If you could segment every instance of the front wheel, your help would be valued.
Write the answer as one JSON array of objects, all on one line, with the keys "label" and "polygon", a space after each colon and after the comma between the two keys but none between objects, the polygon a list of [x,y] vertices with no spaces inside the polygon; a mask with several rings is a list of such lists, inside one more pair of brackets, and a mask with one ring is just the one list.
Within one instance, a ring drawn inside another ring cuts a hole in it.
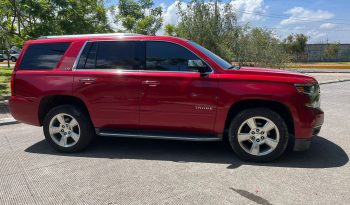
[{"label": "front wheel", "polygon": [[93,126],[87,113],[75,106],[71,105],[62,105],[51,109],[45,117],[43,124],[43,129],[46,140],[56,149],[62,152],[76,152],[81,150],[87,147],[94,137],[95,133]]},{"label": "front wheel", "polygon": [[229,142],[232,148],[238,156],[246,160],[256,162],[268,162],[273,160],[282,155],[286,148],[288,143],[288,129],[282,117],[277,113],[269,109],[263,108],[256,108],[252,109],[248,109],[241,112],[232,120],[229,131]]},{"label": "front wheel", "polygon": [[16,57],[11,57],[11,61],[14,62],[16,62],[17,58],[16,60]]}]

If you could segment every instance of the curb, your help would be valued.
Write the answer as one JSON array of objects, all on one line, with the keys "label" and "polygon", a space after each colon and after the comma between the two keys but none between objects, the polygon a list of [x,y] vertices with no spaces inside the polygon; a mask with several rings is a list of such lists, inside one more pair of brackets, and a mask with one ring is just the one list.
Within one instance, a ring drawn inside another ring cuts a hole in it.
[{"label": "curb", "polygon": [[331,84],[345,82],[349,82],[350,80],[350,79],[344,79],[342,80],[332,81],[328,81],[320,83],[319,82],[320,85]]},{"label": "curb", "polygon": [[350,65],[293,65],[295,66],[291,65],[293,66],[288,66],[289,68],[296,69],[303,69],[307,68],[310,69],[350,69]]},{"label": "curb", "polygon": [[334,74],[332,73],[339,74],[345,74],[343,73],[347,74],[350,74],[350,71],[314,71],[310,70],[304,71],[306,70],[300,70],[302,71],[294,69],[294,70],[293,70],[293,69],[288,71],[296,71],[302,73],[325,73],[329,74],[327,73]]},{"label": "curb", "polygon": [[8,125],[20,123],[18,121],[11,117],[12,118],[6,118],[0,119],[0,126],[4,125]]}]

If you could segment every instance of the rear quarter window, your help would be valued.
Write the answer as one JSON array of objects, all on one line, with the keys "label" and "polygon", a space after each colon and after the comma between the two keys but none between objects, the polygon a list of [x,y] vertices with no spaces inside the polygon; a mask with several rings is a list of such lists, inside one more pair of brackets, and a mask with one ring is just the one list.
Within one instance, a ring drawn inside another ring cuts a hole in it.
[{"label": "rear quarter window", "polygon": [[50,43],[34,44],[30,44],[26,50],[23,57],[19,67],[20,70],[49,70],[55,68],[58,63],[59,62],[66,51],[70,44],[70,42],[60,42],[58,43]]}]

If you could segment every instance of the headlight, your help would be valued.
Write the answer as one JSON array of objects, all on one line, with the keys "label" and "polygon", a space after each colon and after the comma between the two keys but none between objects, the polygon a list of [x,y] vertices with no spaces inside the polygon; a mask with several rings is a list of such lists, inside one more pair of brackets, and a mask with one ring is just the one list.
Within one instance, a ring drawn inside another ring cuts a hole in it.
[{"label": "headlight", "polygon": [[318,83],[313,83],[311,84],[295,84],[295,86],[298,92],[303,93],[309,96],[310,100],[310,102],[306,104],[306,106],[314,108],[319,108],[320,106],[320,88]]}]

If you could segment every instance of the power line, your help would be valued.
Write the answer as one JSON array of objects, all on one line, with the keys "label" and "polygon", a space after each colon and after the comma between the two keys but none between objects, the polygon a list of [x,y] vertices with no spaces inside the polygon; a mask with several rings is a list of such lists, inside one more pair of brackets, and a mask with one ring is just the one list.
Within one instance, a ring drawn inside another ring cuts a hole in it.
[{"label": "power line", "polygon": [[322,29],[318,27],[302,28],[286,28],[270,27],[265,27],[263,28],[278,30],[291,30],[300,31],[304,31],[317,30],[315,29],[325,32],[341,31],[350,31],[350,27],[349,29],[330,29],[328,30]]}]

